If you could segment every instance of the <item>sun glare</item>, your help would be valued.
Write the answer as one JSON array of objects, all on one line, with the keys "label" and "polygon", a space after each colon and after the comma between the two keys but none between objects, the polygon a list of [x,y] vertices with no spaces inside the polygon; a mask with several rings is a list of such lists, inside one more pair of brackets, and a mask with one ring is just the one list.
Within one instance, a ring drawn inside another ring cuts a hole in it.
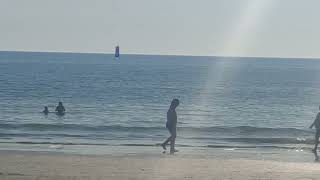
[{"label": "sun glare", "polygon": [[[222,52],[221,56],[230,56],[229,52],[237,52],[238,56],[242,56],[250,54],[250,48],[253,42],[254,44],[256,40],[252,38],[252,35],[256,33],[259,28],[259,25],[263,23],[266,19],[269,13],[271,13],[271,5],[274,6],[275,0],[253,0],[249,1],[241,7],[238,14],[231,23],[233,24],[230,29],[226,31],[225,38],[225,43],[221,44],[220,52]],[[208,66],[208,71],[207,82],[203,89],[202,93],[200,93],[200,107],[205,108],[210,104],[212,104],[215,98],[211,96],[220,86],[219,84],[236,77],[241,68],[239,63],[235,60],[224,58],[218,59],[211,62],[210,68]],[[231,56],[236,56],[232,54]]]}]

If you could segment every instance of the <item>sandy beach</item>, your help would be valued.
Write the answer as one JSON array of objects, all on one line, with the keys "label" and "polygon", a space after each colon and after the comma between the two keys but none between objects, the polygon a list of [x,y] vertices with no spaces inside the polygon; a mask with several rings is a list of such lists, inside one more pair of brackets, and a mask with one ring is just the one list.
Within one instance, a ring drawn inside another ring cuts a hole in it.
[{"label": "sandy beach", "polygon": [[107,155],[74,155],[59,153],[27,152],[11,151],[2,151],[0,154],[0,175],[1,179],[20,180],[20,179],[29,180],[48,180],[62,180],[66,179],[79,180],[94,180],[111,179],[120,180],[124,179],[137,180],[159,179],[160,180],[171,179],[184,180],[182,179],[210,180],[230,179],[239,180],[257,179],[264,180],[270,179],[293,180],[320,179],[320,164],[313,162],[308,163],[282,162],[266,160],[230,159],[225,160],[221,159],[197,158],[184,158],[176,156],[165,155],[156,157],[144,157],[140,155],[115,156]]}]

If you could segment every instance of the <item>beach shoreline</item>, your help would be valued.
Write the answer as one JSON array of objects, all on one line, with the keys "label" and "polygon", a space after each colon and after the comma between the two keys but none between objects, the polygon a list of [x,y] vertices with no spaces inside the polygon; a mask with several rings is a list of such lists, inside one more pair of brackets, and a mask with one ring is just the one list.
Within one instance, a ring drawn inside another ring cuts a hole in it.
[{"label": "beach shoreline", "polygon": [[320,176],[319,163],[312,162],[291,162],[268,160],[256,160],[241,158],[211,158],[191,156],[172,155],[144,156],[140,154],[135,154],[119,156],[107,155],[86,155],[44,152],[16,151],[0,151],[0,179],[11,179],[15,180],[22,179],[100,179],[113,179],[117,180],[124,179],[140,179],[142,180],[151,179],[238,179],[242,180],[249,179],[291,179],[316,179]]},{"label": "beach shoreline", "polygon": [[[274,146],[256,146],[258,147],[245,146],[241,147],[231,146],[226,147],[222,146],[212,146],[208,147],[204,146],[177,146],[179,152],[175,154],[176,157],[187,158],[201,158],[224,159],[238,159],[265,160],[292,162],[312,162],[315,158],[314,153],[312,153],[312,146],[307,147],[303,146],[298,146],[290,148],[281,148]],[[147,145],[147,146],[138,144],[136,145],[74,145],[52,144],[30,144],[8,143],[0,143],[0,153],[8,152],[33,153],[65,154],[70,155],[82,155],[105,156],[122,157],[130,156],[153,157],[161,157],[169,154],[169,150],[164,151],[160,145]]]}]

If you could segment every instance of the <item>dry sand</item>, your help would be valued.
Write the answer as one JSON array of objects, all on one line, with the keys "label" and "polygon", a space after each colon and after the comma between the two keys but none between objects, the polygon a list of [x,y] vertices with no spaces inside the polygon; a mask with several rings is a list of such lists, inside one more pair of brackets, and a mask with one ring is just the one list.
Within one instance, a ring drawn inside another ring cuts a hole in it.
[{"label": "dry sand", "polygon": [[123,180],[147,180],[151,179],[168,180],[189,180],[193,179],[198,180],[228,180],[232,179],[237,180],[247,180],[254,179],[267,180],[271,179],[288,180],[297,180],[320,179],[320,164],[315,162],[305,163],[282,162],[257,160],[235,159],[224,160],[220,159],[190,158],[183,158],[174,156],[166,155],[155,157],[145,157],[132,155],[123,157],[107,156],[103,155],[97,156],[91,156],[43,153],[13,152],[0,152],[0,179],[13,180],[27,180],[31,179],[40,180],[81,180],[102,180],[106,179]]}]

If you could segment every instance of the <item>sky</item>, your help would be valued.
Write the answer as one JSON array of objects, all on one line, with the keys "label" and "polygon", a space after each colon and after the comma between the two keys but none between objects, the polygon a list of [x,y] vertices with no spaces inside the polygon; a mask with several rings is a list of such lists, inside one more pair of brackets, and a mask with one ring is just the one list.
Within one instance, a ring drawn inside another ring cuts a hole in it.
[{"label": "sky", "polygon": [[121,53],[130,54],[192,55],[197,56],[248,56],[271,57],[302,57],[319,58],[320,22],[319,0],[193,0],[0,0],[0,51],[40,51],[73,52],[113,53],[115,45],[120,45]]}]

